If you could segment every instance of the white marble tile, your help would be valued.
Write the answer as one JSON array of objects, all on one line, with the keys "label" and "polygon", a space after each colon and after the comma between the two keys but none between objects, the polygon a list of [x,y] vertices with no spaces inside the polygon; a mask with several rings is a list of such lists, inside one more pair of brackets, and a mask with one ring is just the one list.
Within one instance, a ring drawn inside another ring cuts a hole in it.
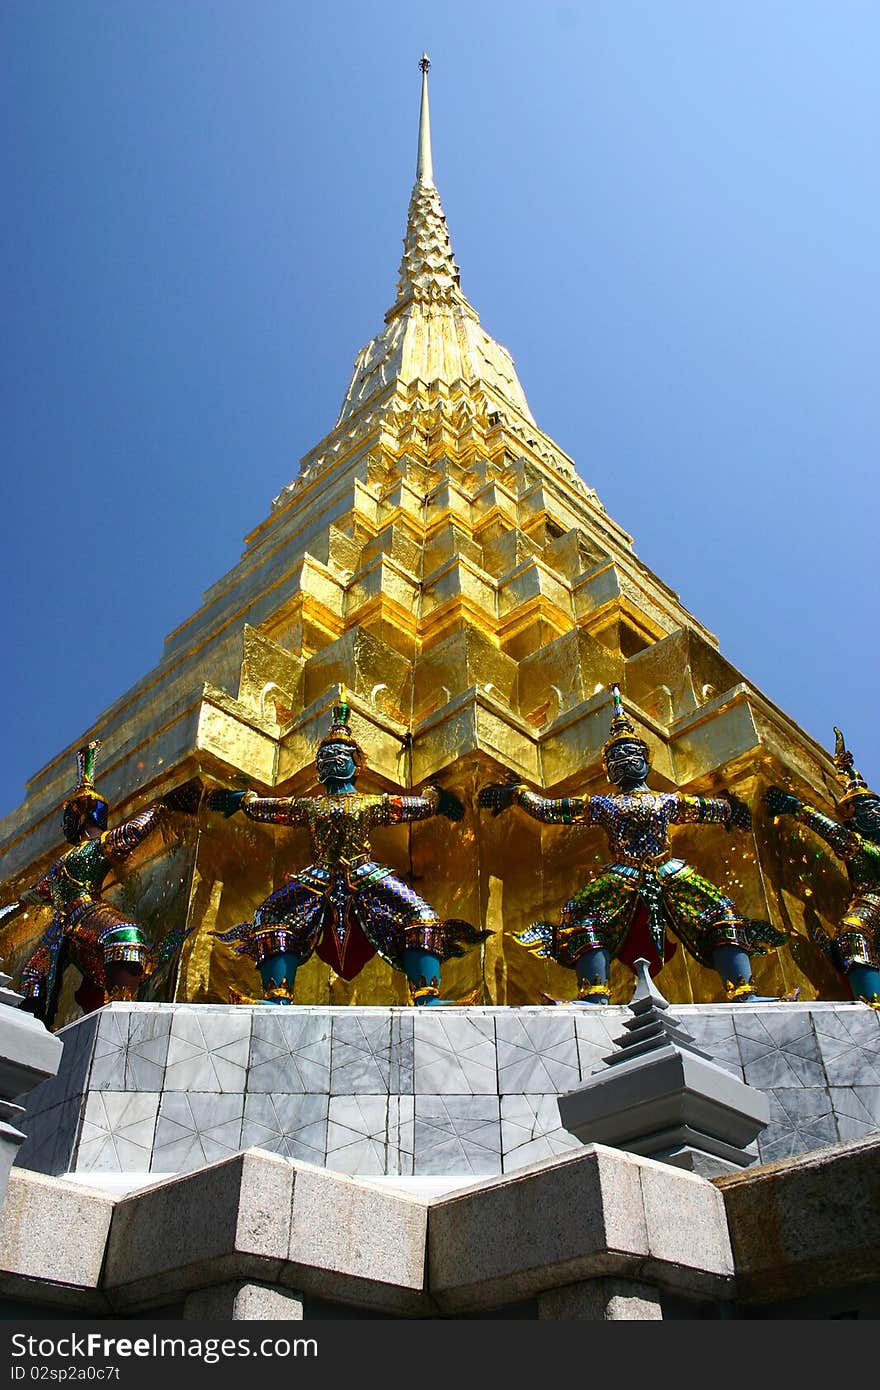
[{"label": "white marble tile", "polygon": [[420,1095],[415,1096],[414,1174],[493,1176],[501,1172],[501,1143],[500,1102],[497,1095]]},{"label": "white marble tile", "polygon": [[129,1013],[104,1010],[99,1014],[99,1024],[94,1044],[89,1082],[89,1091],[106,1090],[120,1092],[126,1090],[125,1065],[129,1032]]},{"label": "white marble tile", "polygon": [[278,1006],[270,1011],[254,1012],[247,1087],[250,1093],[325,1094],[329,1091],[331,1026],[329,1016],[302,1014],[294,1007]]},{"label": "white marble tile", "polygon": [[682,1010],[673,1010],[700,1049],[708,1053],[714,1061],[743,1080],[743,1068],[732,1016],[728,1014],[720,1016],[694,1012],[686,1013]]},{"label": "white marble tile", "polygon": [[837,1012],[814,1011],[813,1020],[819,1048],[829,1085],[834,1087],[880,1085],[880,1013],[866,1007],[842,1005]]},{"label": "white marble tile", "polygon": [[760,1011],[750,1010],[734,1017],[734,1025],[746,1082],[761,1089],[791,1087],[823,1087],[826,1081],[809,1011],[795,1005],[778,1004]]},{"label": "white marble tile", "polygon": [[228,1009],[221,1013],[202,1013],[193,1008],[174,1013],[171,1028],[165,1080],[165,1091],[244,1093],[250,1046],[251,1015],[247,1009]]},{"label": "white marble tile", "polygon": [[81,1126],[81,1118],[84,1106],[82,1095],[76,1095],[62,1104],[56,1127],[56,1145],[53,1157],[51,1172],[55,1174],[62,1174],[73,1168]]},{"label": "white marble tile", "polygon": [[16,1125],[26,1136],[15,1157],[15,1165],[32,1171],[54,1175],[67,1170],[79,1123],[79,1100],[69,1100],[61,1103],[32,1117],[27,1115]]},{"label": "white marble tile", "polygon": [[56,1109],[67,1099],[70,1086],[70,1079],[64,1064],[65,1060],[62,1052],[61,1064],[56,1075],[48,1078],[32,1089],[16,1098],[15,1102],[25,1108],[25,1119],[20,1127],[31,1128],[40,1116]]},{"label": "white marble tile", "polygon": [[412,1096],[414,1087],[414,1018],[417,1011],[413,1009],[398,1008],[391,1013],[391,1038],[388,1087],[390,1095]]},{"label": "white marble tile", "polygon": [[442,1008],[417,1010],[414,1020],[414,1086],[416,1094],[450,1094],[459,1096],[473,1094],[497,1095],[497,1069],[494,1016],[483,1017],[473,1014],[463,1017],[451,1017]]},{"label": "white marble tile", "polygon": [[791,1087],[772,1089],[762,1088],[770,1103],[770,1123],[758,1136],[758,1145],[761,1162],[766,1163],[807,1152],[838,1142],[838,1132],[827,1091],[819,1087]]},{"label": "white marble tile", "polygon": [[145,1171],[149,1169],[159,1104],[159,1094],[101,1091],[89,1093],[84,1113],[82,1127],[73,1166],[76,1171],[107,1171],[118,1172]]},{"label": "white marble tile", "polygon": [[508,1016],[496,1018],[497,1058],[499,1090],[502,1094],[557,1094],[578,1084],[580,1079],[574,1021],[568,1014],[552,1015],[543,1018],[525,1019],[512,1011]]},{"label": "white marble tile", "polygon": [[393,1175],[412,1175],[414,1167],[414,1097],[390,1095],[388,1106],[388,1121],[387,1132],[388,1138],[386,1171]]},{"label": "white marble tile", "polygon": [[126,1089],[136,1091],[161,1091],[164,1086],[164,1077],[170,1038],[171,1016],[167,1014],[147,1013],[130,1015],[128,1042],[125,1060],[125,1079]]},{"label": "white marble tile", "polygon": [[858,1085],[843,1087],[830,1087],[831,1101],[841,1142],[880,1132],[880,1085]]},{"label": "white marble tile", "polygon": [[320,1166],[324,1165],[326,1152],[328,1109],[328,1096],[313,1094],[285,1094],[251,1093],[246,1096],[241,1138],[241,1148],[259,1147],[293,1159],[298,1159]]},{"label": "white marble tile", "polygon": [[180,1172],[192,1169],[228,1156],[240,1150],[244,1101],[244,1094],[165,1092],[161,1098],[150,1172]]},{"label": "white marble tile", "polygon": [[351,1174],[385,1174],[386,1165],[388,1096],[359,1094],[346,1096],[334,1096],[330,1098],[328,1122],[326,1167],[335,1171]]},{"label": "white marble tile", "polygon": [[504,1172],[512,1171],[582,1146],[580,1141],[561,1126],[557,1097],[540,1095],[504,1095],[501,1099],[501,1140]]},{"label": "white marble tile", "polygon": [[98,1031],[99,1016],[93,1013],[58,1031],[64,1045],[60,1074],[64,1077],[65,1091],[65,1099],[80,1098],[87,1089],[90,1069]]},{"label": "white marble tile", "polygon": [[622,1032],[624,1020],[631,1017],[629,1011],[605,1006],[579,1006],[574,1018],[575,1032],[577,1043],[581,1079],[585,1079],[594,1072],[603,1069],[606,1064],[603,1059],[615,1051],[614,1039]]},{"label": "white marble tile", "polygon": [[370,1094],[388,1093],[391,1063],[391,1017],[389,1012],[383,1010],[374,1017],[341,1013],[334,1017],[332,1028],[330,1089],[332,1095]]}]

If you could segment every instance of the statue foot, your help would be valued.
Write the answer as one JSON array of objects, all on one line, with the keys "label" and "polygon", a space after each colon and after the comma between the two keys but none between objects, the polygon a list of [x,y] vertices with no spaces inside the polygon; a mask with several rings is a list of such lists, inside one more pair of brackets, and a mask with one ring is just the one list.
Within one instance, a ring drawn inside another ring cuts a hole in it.
[{"label": "statue foot", "polygon": [[744,1003],[761,1003],[768,1002],[772,1003],[783,1002],[796,1002],[799,997],[801,987],[797,987],[788,993],[781,996],[763,996],[756,993],[750,994],[737,994],[733,998],[728,1000],[728,1002]]},{"label": "statue foot", "polygon": [[736,981],[724,978],[726,1002],[733,1003],[747,1002],[752,1003],[775,1002],[793,1002],[798,999],[801,987],[797,987],[788,993],[781,996],[764,996],[757,993],[751,978],[746,979],[741,977]]},{"label": "statue foot", "polygon": [[608,995],[594,995],[589,997],[570,999],[561,999],[542,992],[541,997],[542,1003],[550,1005],[561,1005],[568,1006],[573,1004],[580,1005],[605,1006],[609,1004],[610,1000]]}]

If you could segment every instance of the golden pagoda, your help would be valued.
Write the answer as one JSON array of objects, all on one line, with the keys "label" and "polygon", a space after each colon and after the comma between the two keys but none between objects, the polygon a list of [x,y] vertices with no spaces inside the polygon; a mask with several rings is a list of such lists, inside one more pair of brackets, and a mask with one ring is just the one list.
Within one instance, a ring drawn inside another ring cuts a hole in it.
[{"label": "golden pagoda", "polygon": [[[96,736],[103,741],[101,789],[111,802],[111,825],[189,778],[276,795],[305,794],[318,786],[312,759],[341,684],[351,707],[351,728],[369,758],[361,789],[402,790],[436,781],[464,799],[465,819],[383,829],[374,838],[375,855],[405,877],[441,913],[493,931],[482,947],[443,967],[444,997],[518,1006],[575,994],[573,973],[529,955],[511,936],[536,919],[551,918],[607,855],[602,830],[540,825],[517,813],[496,819],[476,806],[477,788],[510,772],[548,795],[588,794],[606,788],[601,751],[609,729],[610,683],[620,683],[631,719],[653,752],[652,787],[708,794],[725,786],[754,807],[754,832],[676,830],[678,852],[732,895],[745,913],[791,932],[790,945],[755,961],[758,988],[773,995],[801,986],[801,998],[846,998],[846,986],[810,938],[846,901],[846,879],[830,861],[806,864],[808,839],[772,823],[761,810],[760,789],[776,781],[832,809],[835,771],[829,756],[722,656],[716,639],[636,556],[631,538],[609,515],[570,459],[534,421],[509,352],[489,336],[463,292],[432,167],[427,61],[423,59],[417,166],[396,293],[381,332],[359,353],[335,426],[302,460],[298,476],[282,489],[236,565],[206,593],[200,609],[167,638],[160,663],[28,783],[26,801],[0,824],[0,902],[11,902],[59,856],[61,809],[77,744]],[[251,966],[214,936],[251,916],[255,905],[309,857],[306,833],[213,815],[203,807],[196,823],[176,825],[137,854],[111,894],[159,939],[172,927],[190,932],[173,965],[153,976],[143,993],[158,999],[216,1003],[255,989]],[[375,959],[349,983],[315,957],[297,975],[298,1002],[405,1004],[407,983]],[[664,995],[677,1002],[718,1000],[719,980],[679,948],[658,979]],[[0,936],[0,953],[13,977],[49,921],[48,908],[12,916]],[[626,967],[614,965],[615,1000],[629,997]],[[67,981],[57,1022],[78,1013]]]}]

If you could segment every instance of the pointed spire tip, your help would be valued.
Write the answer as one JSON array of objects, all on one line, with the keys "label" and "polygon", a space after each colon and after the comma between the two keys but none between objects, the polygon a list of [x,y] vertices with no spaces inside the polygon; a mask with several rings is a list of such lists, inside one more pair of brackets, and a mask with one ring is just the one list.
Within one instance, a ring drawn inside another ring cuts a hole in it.
[{"label": "pointed spire tip", "polygon": [[416,182],[433,186],[433,175],[428,88],[428,70],[430,66],[428,55],[424,53],[419,64],[422,75],[422,87],[420,113]]}]

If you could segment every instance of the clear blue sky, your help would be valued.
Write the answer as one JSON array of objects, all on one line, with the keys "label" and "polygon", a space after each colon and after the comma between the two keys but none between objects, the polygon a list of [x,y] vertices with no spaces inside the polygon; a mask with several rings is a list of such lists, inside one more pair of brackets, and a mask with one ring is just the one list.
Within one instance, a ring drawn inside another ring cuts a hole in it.
[{"label": "clear blue sky", "polygon": [[237,560],[243,538],[335,418],[356,351],[379,330],[393,294],[415,157],[420,51],[430,50],[435,170],[466,292],[489,331],[512,351],[533,412],[636,541],[638,553],[719,637],[723,653],[824,744],[841,722],[868,781],[880,785],[877,701],[878,362],[880,358],[880,8],[874,0],[555,3],[299,3],[266,0],[6,0],[0,11],[3,333],[4,752],[0,813],[20,803],[26,780],[159,659],[163,637],[198,606],[201,592]]}]

